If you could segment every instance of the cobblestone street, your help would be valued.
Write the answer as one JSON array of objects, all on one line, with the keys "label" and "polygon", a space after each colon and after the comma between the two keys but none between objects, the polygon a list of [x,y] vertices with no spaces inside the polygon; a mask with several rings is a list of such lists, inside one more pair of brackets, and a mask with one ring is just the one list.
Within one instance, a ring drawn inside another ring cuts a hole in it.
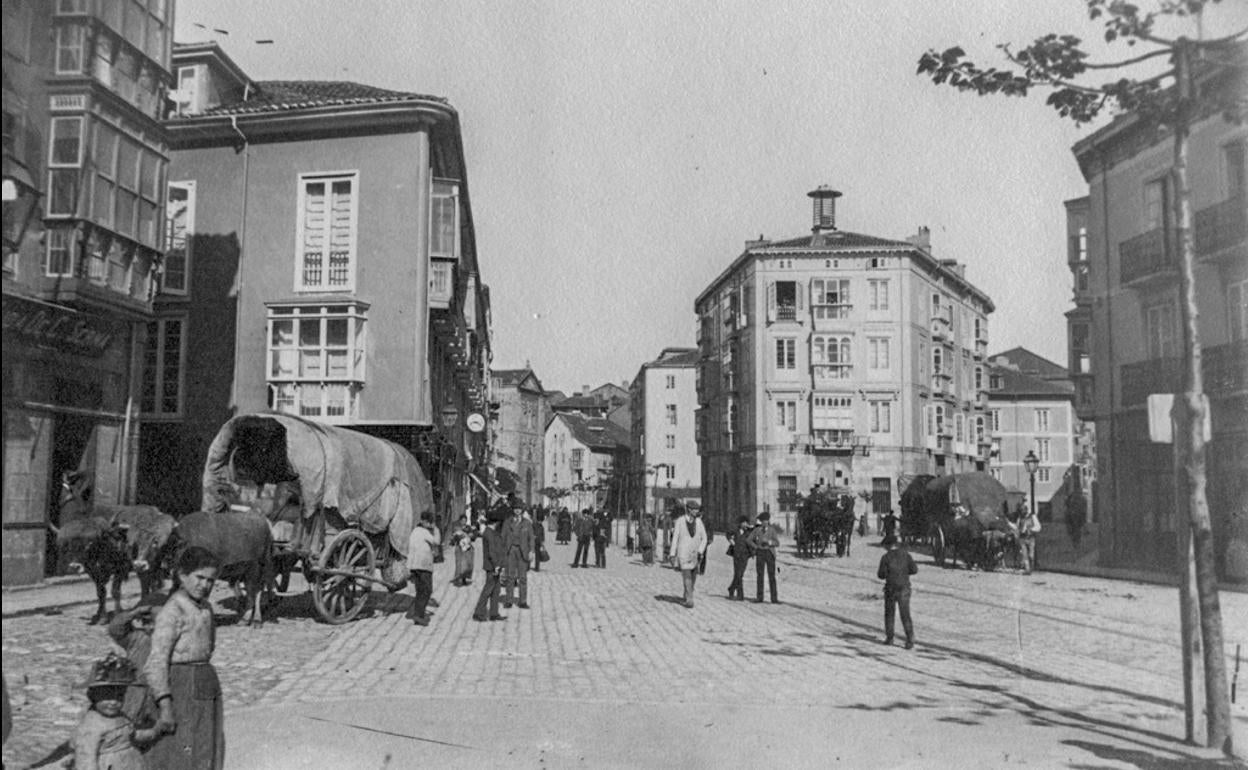
[{"label": "cobblestone street", "polygon": [[[913,604],[919,646],[913,651],[881,645],[881,592],[873,571],[880,554],[870,537],[847,559],[798,560],[788,550],[780,557],[780,605],[728,602],[725,597],[731,569],[718,537],[692,612],[674,602],[681,585],[676,573],[609,550],[609,569],[569,569],[572,546],[555,546],[546,569],[530,576],[531,610],[507,609],[505,622],[475,623],[470,617],[478,586],[454,589],[441,571],[434,579],[440,606],[430,627],[415,628],[401,616],[406,597],[379,597],[371,614],[337,629],[309,619],[306,594],[287,597],[278,621],[258,630],[223,626],[215,658],[227,691],[227,734],[234,767],[300,766],[257,763],[257,753],[297,761],[284,742],[253,726],[255,715],[279,713],[326,721],[306,708],[346,698],[361,703],[416,703],[422,714],[449,706],[470,723],[481,704],[506,705],[542,716],[543,734],[517,736],[515,761],[591,763],[582,737],[559,728],[594,710],[624,719],[628,708],[661,711],[685,704],[702,716],[731,715],[740,707],[805,710],[832,725],[868,719],[880,729],[835,741],[844,757],[890,734],[903,746],[924,728],[940,739],[924,765],[987,767],[1018,763],[1036,766],[1181,767],[1203,753],[1183,746],[1176,590],[1165,587],[1055,574],[987,573],[937,569],[922,555]],[[58,615],[34,615],[4,622],[5,676],[25,701],[18,711],[16,735],[5,748],[6,767],[23,766],[46,757],[67,737],[84,700],[70,685],[82,676],[87,659],[107,649],[102,630],[85,628],[87,608]],[[1248,643],[1248,595],[1222,593],[1227,652],[1233,669],[1235,645]],[[1007,737],[1019,751],[985,760],[981,751],[958,760],[958,735]],[[1247,738],[1248,712],[1242,700],[1234,708],[1238,745]],[[364,748],[377,754],[351,766],[383,767],[384,738]],[[340,725],[365,718],[363,711],[348,706],[331,712]],[[438,761],[472,764],[443,746]],[[884,751],[871,766],[894,766],[898,756]],[[794,756],[786,764],[811,766],[814,758]],[[331,740],[307,748],[332,752]],[[753,593],[753,571],[746,575],[747,596]]]}]

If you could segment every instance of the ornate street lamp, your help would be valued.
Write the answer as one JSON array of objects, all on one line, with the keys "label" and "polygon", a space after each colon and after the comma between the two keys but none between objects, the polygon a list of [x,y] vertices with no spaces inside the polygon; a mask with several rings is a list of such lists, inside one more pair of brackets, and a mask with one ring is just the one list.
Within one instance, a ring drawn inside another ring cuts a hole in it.
[{"label": "ornate street lamp", "polygon": [[6,152],[3,156],[3,247],[6,260],[9,254],[18,251],[33,216],[37,209],[38,201],[41,194],[33,184],[29,172],[23,164]]},{"label": "ornate street lamp", "polygon": [[1030,511],[1033,518],[1036,514],[1036,507],[1035,476],[1041,462],[1032,449],[1027,454],[1023,459],[1024,466],[1029,475],[1030,483]]}]

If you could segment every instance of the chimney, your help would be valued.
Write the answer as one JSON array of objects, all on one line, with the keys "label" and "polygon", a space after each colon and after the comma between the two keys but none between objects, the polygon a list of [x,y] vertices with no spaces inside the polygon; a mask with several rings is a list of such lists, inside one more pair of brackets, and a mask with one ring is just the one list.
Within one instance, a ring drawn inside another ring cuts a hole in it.
[{"label": "chimney", "polygon": [[768,242],[760,232],[758,240],[745,240],[745,248],[748,249],[755,247],[766,245]]},{"label": "chimney", "polygon": [[841,197],[842,193],[832,189],[826,185],[822,185],[815,190],[808,193],[808,197],[813,199],[813,218],[812,231],[817,234],[826,231],[836,231],[835,214],[835,204],[836,198]]},{"label": "chimney", "polygon": [[960,264],[954,259],[943,259],[939,261],[941,266],[947,269],[960,277],[965,278],[965,265]]},{"label": "chimney", "polygon": [[926,226],[919,226],[917,234],[908,237],[906,240],[930,255],[932,254],[930,232],[930,228]]}]

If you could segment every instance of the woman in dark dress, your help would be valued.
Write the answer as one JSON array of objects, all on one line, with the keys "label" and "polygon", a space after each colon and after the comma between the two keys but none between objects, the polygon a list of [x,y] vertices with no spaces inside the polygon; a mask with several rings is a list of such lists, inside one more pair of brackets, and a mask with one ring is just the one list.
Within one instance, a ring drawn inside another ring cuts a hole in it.
[{"label": "woman in dark dress", "polygon": [[562,508],[558,515],[556,541],[561,544],[569,544],[572,533],[572,516],[566,508]]}]

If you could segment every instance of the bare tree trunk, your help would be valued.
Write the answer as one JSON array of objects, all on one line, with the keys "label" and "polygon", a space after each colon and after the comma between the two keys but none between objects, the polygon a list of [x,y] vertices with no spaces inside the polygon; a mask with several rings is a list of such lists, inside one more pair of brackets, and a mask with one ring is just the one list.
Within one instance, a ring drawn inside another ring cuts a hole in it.
[{"label": "bare tree trunk", "polygon": [[1182,321],[1183,360],[1183,392],[1174,400],[1175,435],[1188,498],[1191,533],[1196,565],[1196,579],[1202,640],[1207,718],[1207,745],[1232,756],[1232,735],[1216,569],[1216,558],[1206,490],[1207,482],[1204,428],[1207,417],[1203,389],[1197,306],[1194,282],[1194,245],[1190,193],[1186,168],[1192,81],[1189,40],[1179,40],[1175,47],[1175,62],[1180,104],[1180,115],[1174,126],[1174,168],[1177,237],[1180,255],[1180,310]]}]

